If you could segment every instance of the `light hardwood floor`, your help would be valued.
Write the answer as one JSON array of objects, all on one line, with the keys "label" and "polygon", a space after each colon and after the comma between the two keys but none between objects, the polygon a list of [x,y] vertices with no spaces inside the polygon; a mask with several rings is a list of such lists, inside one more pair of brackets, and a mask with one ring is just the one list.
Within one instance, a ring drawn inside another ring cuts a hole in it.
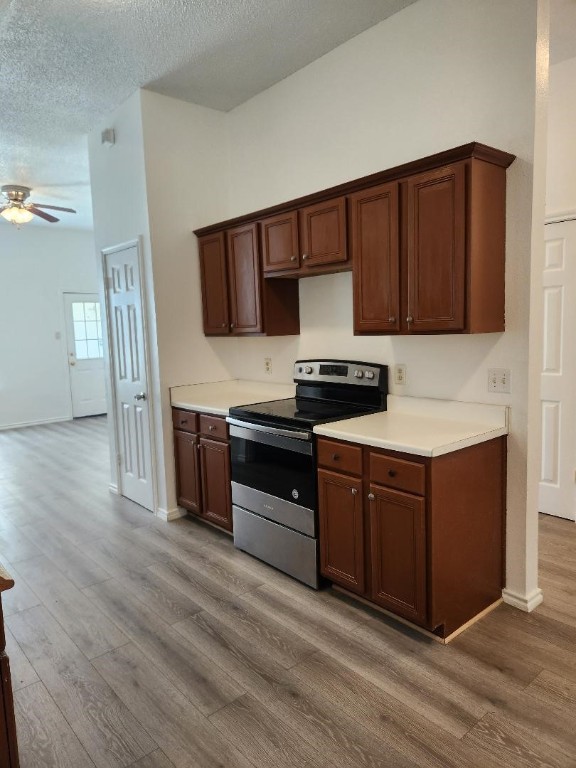
[{"label": "light hardwood floor", "polygon": [[542,584],[547,602],[529,616],[503,605],[445,648],[330,591],[314,592],[234,549],[229,537],[188,518],[166,525],[138,506],[109,493],[105,419],[100,418],[0,433],[0,556],[18,585],[4,596],[22,768],[80,768],[133,766],[137,768],[380,768],[461,768],[576,767],[576,525],[548,517],[541,520]]}]

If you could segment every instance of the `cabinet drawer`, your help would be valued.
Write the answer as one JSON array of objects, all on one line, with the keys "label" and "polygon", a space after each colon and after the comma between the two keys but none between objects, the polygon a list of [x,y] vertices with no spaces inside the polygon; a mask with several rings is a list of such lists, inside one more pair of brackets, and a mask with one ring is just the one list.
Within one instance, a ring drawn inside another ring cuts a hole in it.
[{"label": "cabinet drawer", "polygon": [[194,412],[181,409],[172,408],[173,425],[175,429],[196,433],[198,430],[198,414]]},{"label": "cabinet drawer", "polygon": [[372,452],[370,452],[370,482],[419,495],[425,495],[425,465]]},{"label": "cabinet drawer", "polygon": [[319,439],[317,445],[318,465],[322,467],[356,475],[362,475],[362,446],[352,445],[321,439]]},{"label": "cabinet drawer", "polygon": [[228,431],[226,422],[224,418],[216,416],[212,416],[201,414],[199,421],[201,434],[209,436],[216,439],[227,440],[228,438]]}]

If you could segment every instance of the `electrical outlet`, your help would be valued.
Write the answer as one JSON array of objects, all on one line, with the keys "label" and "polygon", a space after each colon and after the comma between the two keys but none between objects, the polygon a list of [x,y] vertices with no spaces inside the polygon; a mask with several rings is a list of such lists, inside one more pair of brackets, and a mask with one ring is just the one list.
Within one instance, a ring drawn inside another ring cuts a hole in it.
[{"label": "electrical outlet", "polygon": [[395,384],[404,386],[406,383],[406,376],[407,378],[406,365],[404,364],[396,364],[394,367],[394,380]]},{"label": "electrical outlet", "polygon": [[509,369],[488,369],[488,391],[496,393],[510,393],[511,390],[510,379],[511,374]]},{"label": "electrical outlet", "polygon": [[265,357],[264,360],[264,369],[266,374],[271,374],[272,372],[272,358],[270,357]]}]

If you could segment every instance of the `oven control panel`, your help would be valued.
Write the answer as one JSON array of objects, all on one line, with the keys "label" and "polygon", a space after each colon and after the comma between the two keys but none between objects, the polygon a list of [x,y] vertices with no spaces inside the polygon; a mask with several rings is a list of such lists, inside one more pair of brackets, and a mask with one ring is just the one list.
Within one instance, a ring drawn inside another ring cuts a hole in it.
[{"label": "oven control panel", "polygon": [[349,384],[378,387],[387,382],[387,366],[376,364],[354,361],[330,360],[298,360],[294,366],[294,381],[302,383],[307,382],[319,382],[343,384]]}]

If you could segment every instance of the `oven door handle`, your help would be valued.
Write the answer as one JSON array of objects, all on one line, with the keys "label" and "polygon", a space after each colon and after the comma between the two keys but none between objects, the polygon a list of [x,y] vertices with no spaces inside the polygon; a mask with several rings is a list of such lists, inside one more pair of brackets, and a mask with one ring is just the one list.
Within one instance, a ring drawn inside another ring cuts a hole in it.
[{"label": "oven door handle", "polygon": [[311,433],[307,432],[288,430],[246,422],[227,417],[226,420],[228,424],[248,430],[260,432],[300,440],[311,441]]}]

